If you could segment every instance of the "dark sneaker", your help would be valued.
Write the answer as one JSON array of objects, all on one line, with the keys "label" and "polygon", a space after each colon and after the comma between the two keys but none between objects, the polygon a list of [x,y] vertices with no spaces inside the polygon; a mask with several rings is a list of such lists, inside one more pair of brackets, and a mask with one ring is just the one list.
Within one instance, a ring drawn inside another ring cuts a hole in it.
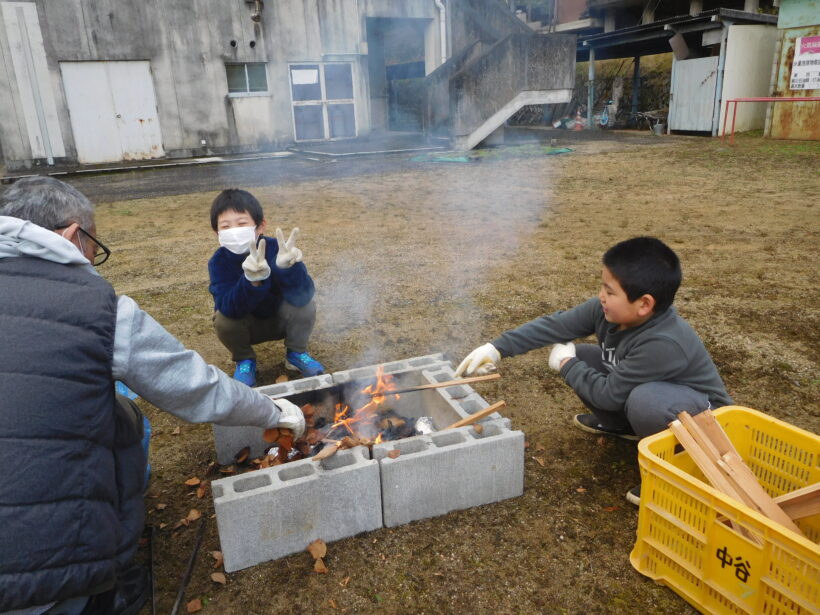
[{"label": "dark sneaker", "polygon": [[256,361],[253,359],[248,359],[237,362],[233,378],[245,384],[250,387],[254,387],[256,382]]},{"label": "dark sneaker", "polygon": [[591,433],[615,436],[623,439],[635,441],[641,439],[630,430],[613,430],[603,427],[600,423],[597,417],[593,414],[579,414],[574,417],[573,422],[575,426],[584,431]]},{"label": "dark sneaker", "polygon": [[627,501],[636,506],[640,506],[640,499],[641,485],[639,484],[638,486],[634,487],[627,491],[625,495]]},{"label": "dark sneaker", "polygon": [[299,371],[303,377],[309,377],[324,373],[324,367],[306,352],[296,353],[298,352],[287,350],[285,360],[285,368],[292,370]]}]

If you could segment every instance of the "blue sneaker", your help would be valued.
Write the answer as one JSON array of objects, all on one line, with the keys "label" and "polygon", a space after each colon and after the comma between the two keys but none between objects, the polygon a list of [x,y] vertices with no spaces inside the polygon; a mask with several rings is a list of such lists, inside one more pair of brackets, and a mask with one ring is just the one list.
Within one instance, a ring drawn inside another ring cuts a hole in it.
[{"label": "blue sneaker", "polygon": [[285,367],[288,369],[299,371],[303,377],[309,377],[324,373],[324,367],[306,352],[297,353],[296,351],[287,350],[285,360]]},{"label": "blue sneaker", "polygon": [[245,384],[250,387],[254,387],[256,382],[256,368],[257,370],[256,360],[252,359],[248,359],[237,362],[233,378]]}]

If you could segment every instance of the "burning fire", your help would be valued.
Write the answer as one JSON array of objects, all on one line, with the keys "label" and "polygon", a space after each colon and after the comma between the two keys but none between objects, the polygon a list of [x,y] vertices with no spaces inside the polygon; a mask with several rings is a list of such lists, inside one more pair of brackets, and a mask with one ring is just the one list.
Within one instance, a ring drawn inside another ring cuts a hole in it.
[{"label": "burning fire", "polygon": [[[383,367],[379,366],[377,370],[375,383],[365,387],[359,392],[371,398],[369,402],[351,413],[350,406],[337,404],[333,423],[326,429],[326,434],[330,434],[339,427],[343,427],[353,436],[359,438],[367,438],[375,432],[379,432],[376,436],[376,443],[382,442],[380,428],[376,424],[380,416],[380,412],[385,410],[385,403],[389,397],[396,399],[400,398],[400,394],[391,394],[390,392],[396,389],[393,376],[384,374]],[[358,428],[354,427],[358,422]]]}]

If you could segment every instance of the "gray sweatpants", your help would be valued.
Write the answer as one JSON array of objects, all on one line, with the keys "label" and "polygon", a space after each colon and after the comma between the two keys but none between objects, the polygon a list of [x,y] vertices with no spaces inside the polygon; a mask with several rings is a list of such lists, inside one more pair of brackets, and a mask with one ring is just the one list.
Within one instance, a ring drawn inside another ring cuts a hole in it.
[{"label": "gray sweatpants", "polygon": [[239,319],[228,318],[218,311],[214,311],[213,320],[214,327],[220,341],[231,352],[233,361],[237,362],[248,359],[257,359],[252,345],[268,341],[284,339],[286,348],[298,352],[307,352],[308,342],[316,320],[316,303],[312,300],[306,305],[299,308],[283,301],[277,313],[269,318],[258,318],[252,315]]},{"label": "gray sweatpants", "polygon": [[[637,386],[630,393],[623,409],[614,411],[605,411],[596,408],[579,394],[580,399],[596,416],[603,427],[615,430],[631,430],[642,438],[659,432],[667,428],[669,423],[676,418],[678,413],[686,411],[693,416],[711,407],[708,396],[687,386],[664,382],[649,382]],[[576,349],[577,358],[591,367],[603,373],[608,373],[612,366],[604,362],[600,347],[592,344],[577,344]]]}]

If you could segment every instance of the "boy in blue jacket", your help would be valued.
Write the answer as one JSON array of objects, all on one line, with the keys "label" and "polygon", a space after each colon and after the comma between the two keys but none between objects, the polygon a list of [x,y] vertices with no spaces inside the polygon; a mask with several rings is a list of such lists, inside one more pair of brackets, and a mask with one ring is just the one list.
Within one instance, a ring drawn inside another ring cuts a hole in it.
[{"label": "boy in blue jacket", "polygon": [[257,363],[253,345],[267,341],[285,339],[285,368],[300,372],[304,378],[325,372],[323,366],[308,353],[308,343],[316,318],[314,283],[302,261],[302,252],[294,246],[299,230],[295,227],[286,241],[282,229],[276,228],[276,239],[264,236],[266,222],[260,202],[249,192],[238,189],[228,189],[220,193],[213,202],[210,213],[211,225],[221,244],[208,263],[210,282],[209,290],[215,299],[213,322],[218,338],[231,353],[236,365],[234,378],[250,386],[255,386]]},{"label": "boy in blue jacket", "polygon": [[[537,318],[472,351],[457,368],[456,376],[491,372],[501,358],[521,354],[553,344],[548,363],[572,388],[590,412],[574,416],[574,425],[584,431],[635,440],[661,431],[684,410],[691,414],[733,403],[716,368],[698,335],[671,305],[683,277],[677,254],[659,240],[651,237],[637,237],[616,244],[604,254],[599,295],[573,308]],[[573,340],[595,334],[599,344],[574,344]],[[640,491],[637,487],[626,496],[629,501],[637,503]]]}]

